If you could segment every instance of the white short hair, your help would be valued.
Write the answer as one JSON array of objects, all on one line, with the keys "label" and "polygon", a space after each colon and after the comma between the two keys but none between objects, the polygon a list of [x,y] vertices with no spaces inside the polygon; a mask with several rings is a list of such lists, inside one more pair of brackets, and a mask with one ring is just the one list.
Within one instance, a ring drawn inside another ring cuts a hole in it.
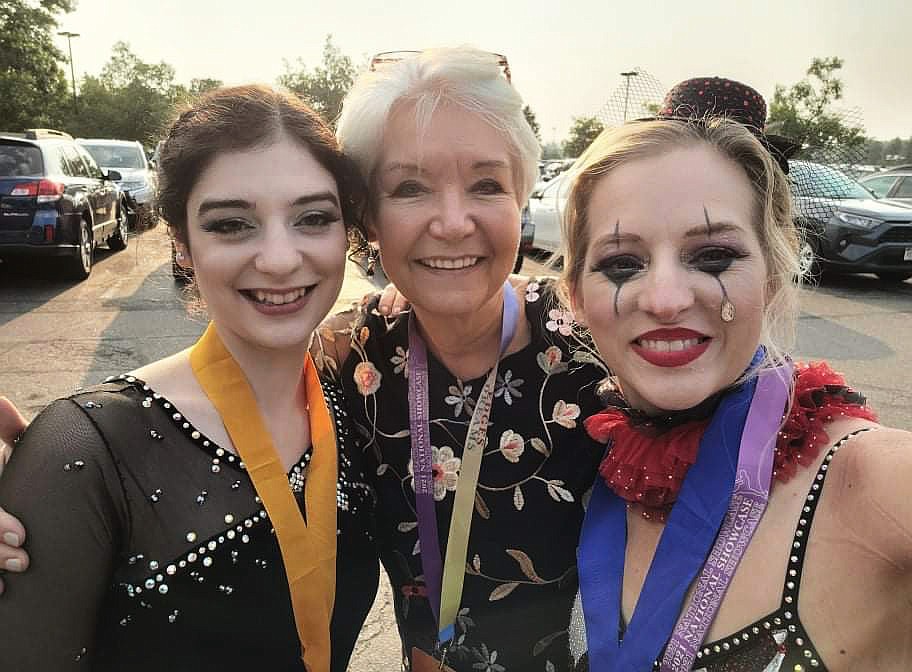
[{"label": "white short hair", "polygon": [[469,47],[429,49],[380,66],[359,76],[344,100],[337,126],[337,136],[343,151],[357,163],[368,186],[379,158],[385,129],[394,107],[401,103],[414,104],[419,135],[429,123],[435,110],[442,104],[453,104],[478,115],[503,135],[514,158],[513,172],[518,204],[523,207],[538,178],[538,160],[542,150],[524,115],[522,98],[504,76],[494,54]]}]

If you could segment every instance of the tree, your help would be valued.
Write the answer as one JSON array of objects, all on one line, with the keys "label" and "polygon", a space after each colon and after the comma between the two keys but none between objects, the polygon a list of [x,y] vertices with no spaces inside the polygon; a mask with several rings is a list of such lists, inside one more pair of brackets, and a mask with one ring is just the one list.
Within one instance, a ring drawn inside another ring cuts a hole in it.
[{"label": "tree", "polygon": [[841,148],[862,152],[865,141],[864,132],[861,127],[846,121],[845,117],[832,109],[832,104],[843,97],[843,85],[837,74],[843,65],[843,60],[837,57],[814,58],[805,78],[788,89],[781,85],[776,86],[769,112],[769,124],[775,128],[775,132],[797,140],[806,148],[819,149]]},{"label": "tree", "polygon": [[324,44],[322,65],[315,67],[311,73],[302,59],[298,59],[297,70],[285,61],[286,72],[278,78],[279,84],[298,95],[329,123],[333,125],[341,110],[342,100],[352,86],[357,71],[349,57],[343,54],[332,42],[332,35],[328,34]]},{"label": "tree", "polygon": [[222,80],[207,78],[195,78],[191,80],[187,95],[191,98],[197,98],[210,91],[222,87],[224,84]]},{"label": "tree", "polygon": [[597,117],[584,116],[582,117],[575,117],[569,132],[569,137],[563,144],[563,152],[565,157],[573,158],[579,156],[595,139],[604,129],[604,125]]},{"label": "tree", "polygon": [[56,14],[72,12],[74,4],[71,0],[0,0],[0,129],[13,131],[31,127],[55,127],[60,125],[62,111],[70,102],[66,76],[60,64],[65,56],[54,46],[52,32],[58,25]]},{"label": "tree", "polygon": [[528,104],[523,107],[523,113],[537,140],[541,143],[540,126],[537,121],[536,116]]},{"label": "tree", "polygon": [[550,142],[543,145],[542,152],[542,159],[548,160],[553,159],[563,159],[563,153],[560,144],[556,142]]},{"label": "tree", "polygon": [[112,55],[99,76],[86,75],[82,80],[79,113],[70,117],[67,130],[84,137],[109,137],[139,141],[149,146],[154,145],[161,136],[172,117],[176,106],[187,99],[189,94],[186,88],[174,82],[175,72],[173,67],[164,62],[153,64],[144,62],[131,51],[127,43],[117,41],[112,50]]}]

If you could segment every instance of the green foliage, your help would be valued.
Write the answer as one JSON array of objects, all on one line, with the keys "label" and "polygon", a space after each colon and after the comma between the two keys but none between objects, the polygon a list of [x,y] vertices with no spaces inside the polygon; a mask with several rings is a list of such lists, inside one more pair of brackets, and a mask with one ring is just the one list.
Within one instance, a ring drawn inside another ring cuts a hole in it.
[{"label": "green foliage", "polygon": [[58,24],[56,14],[71,12],[75,4],[69,0],[42,0],[38,2],[26,0],[0,0],[0,129],[13,131],[33,127],[60,127],[62,108],[70,102],[67,96],[67,79],[61,66],[64,56],[53,44],[53,34]]},{"label": "green foliage", "polygon": [[595,139],[604,129],[603,123],[596,117],[583,116],[584,117],[575,117],[569,132],[569,137],[563,144],[563,153],[565,157],[574,158],[579,156]]},{"label": "green foliage", "polygon": [[563,152],[559,143],[555,142],[549,142],[544,145],[542,149],[542,159],[547,160],[564,158]]},{"label": "green foliage", "polygon": [[357,71],[350,58],[342,53],[332,42],[332,35],[328,34],[324,44],[322,65],[315,67],[311,72],[302,59],[298,59],[296,68],[285,61],[286,72],[278,78],[279,84],[298,95],[329,123],[333,125],[341,110],[342,100],[352,86]]},{"label": "green foliage", "polygon": [[839,147],[860,151],[865,144],[864,129],[846,121],[843,116],[832,110],[832,104],[843,97],[843,85],[837,74],[843,65],[843,60],[837,57],[824,58],[814,58],[807,72],[808,77],[787,89],[781,85],[776,86],[769,112],[769,126],[774,132],[797,140],[805,147],[825,149]]},{"label": "green foliage", "polygon": [[210,91],[225,86],[222,80],[210,78],[195,78],[191,80],[188,90],[188,96],[195,99]]},{"label": "green foliage", "polygon": [[540,126],[537,121],[536,116],[529,105],[525,105],[523,108],[523,113],[537,140],[541,143]]},{"label": "green foliage", "polygon": [[145,63],[122,41],[113,46],[112,55],[99,76],[86,75],[81,82],[78,113],[68,115],[67,128],[72,134],[84,137],[105,137],[139,141],[152,147],[162,135],[173,115],[176,106],[187,99],[189,94],[186,88],[174,82],[175,73],[173,67],[164,62],[156,64]]}]

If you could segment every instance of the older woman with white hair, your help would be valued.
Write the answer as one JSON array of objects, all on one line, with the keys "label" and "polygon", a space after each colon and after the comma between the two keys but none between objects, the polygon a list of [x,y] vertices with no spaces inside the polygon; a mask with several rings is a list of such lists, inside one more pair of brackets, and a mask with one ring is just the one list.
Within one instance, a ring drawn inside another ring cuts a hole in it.
[{"label": "older woman with white hair", "polygon": [[594,386],[605,373],[591,362],[573,358],[569,340],[571,315],[558,307],[552,281],[530,282],[516,289],[506,283],[518,251],[521,210],[536,180],[539,147],[522,113],[522,100],[510,83],[506,58],[462,47],[377,57],[346,98],[337,131],[343,150],[356,161],[370,185],[366,227],[379,245],[385,273],[411,303],[411,311],[394,319],[378,309],[378,297],[364,304],[354,323],[344,323],[345,336],[323,332],[323,365],[339,372],[353,418],[363,434],[375,464],[382,560],[391,578],[404,653],[414,669],[443,662],[454,670],[568,669],[566,615],[576,591],[575,549],[582,518],[581,496],[591,485],[600,450],[586,440],[576,419],[595,410]]}]

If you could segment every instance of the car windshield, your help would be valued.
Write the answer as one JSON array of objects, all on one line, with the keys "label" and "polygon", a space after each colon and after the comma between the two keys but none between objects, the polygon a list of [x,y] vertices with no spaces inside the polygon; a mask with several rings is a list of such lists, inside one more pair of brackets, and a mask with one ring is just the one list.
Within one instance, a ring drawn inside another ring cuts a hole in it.
[{"label": "car windshield", "polygon": [[132,145],[119,145],[81,144],[92,156],[98,165],[107,168],[144,169],[145,165],[143,154],[139,147]]},{"label": "car windshield", "polygon": [[816,163],[800,161],[791,161],[789,167],[789,177],[795,197],[823,198],[836,200],[874,198],[873,194],[853,179],[835,168]]},{"label": "car windshield", "polygon": [[40,150],[36,147],[31,145],[7,144],[0,144],[0,177],[27,177],[40,176],[44,173]]}]

